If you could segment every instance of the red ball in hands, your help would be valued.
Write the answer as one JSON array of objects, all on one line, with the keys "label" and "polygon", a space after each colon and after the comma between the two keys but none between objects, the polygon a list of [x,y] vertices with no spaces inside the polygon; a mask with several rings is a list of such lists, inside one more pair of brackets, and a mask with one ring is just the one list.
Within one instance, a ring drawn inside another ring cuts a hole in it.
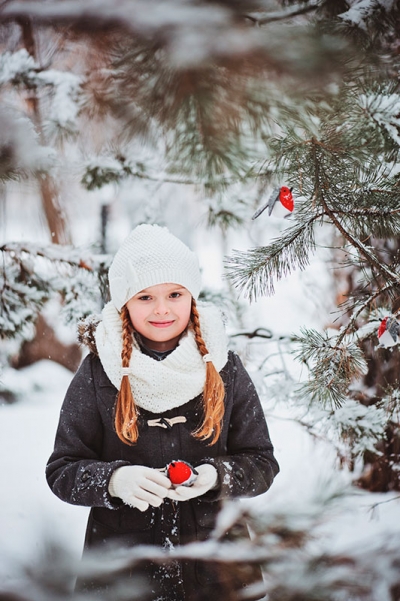
[{"label": "red ball in hands", "polygon": [[167,469],[167,473],[169,478],[174,486],[190,486],[195,480],[198,474],[198,472],[188,463],[182,460],[175,460],[168,464]]}]

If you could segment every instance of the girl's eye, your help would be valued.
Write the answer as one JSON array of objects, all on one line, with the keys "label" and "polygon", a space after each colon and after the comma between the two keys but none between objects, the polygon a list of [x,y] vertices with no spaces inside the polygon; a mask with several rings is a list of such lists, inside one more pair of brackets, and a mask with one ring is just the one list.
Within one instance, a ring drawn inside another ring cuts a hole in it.
[{"label": "girl's eye", "polygon": [[138,296],[138,300],[146,301],[150,300],[151,297],[148,295],[143,295],[139,297]]},{"label": "girl's eye", "polygon": [[170,296],[172,298],[179,298],[181,295],[181,293],[177,292],[173,292],[175,293],[171,293]]}]

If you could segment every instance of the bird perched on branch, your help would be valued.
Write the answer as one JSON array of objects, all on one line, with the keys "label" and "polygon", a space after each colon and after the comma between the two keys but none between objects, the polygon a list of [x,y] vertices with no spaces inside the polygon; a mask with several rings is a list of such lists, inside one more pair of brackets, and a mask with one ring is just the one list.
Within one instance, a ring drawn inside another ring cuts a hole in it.
[{"label": "bird perched on branch", "polygon": [[269,197],[266,203],[254,213],[252,220],[256,219],[260,215],[268,208],[268,216],[288,218],[292,213],[294,209],[294,199],[292,193],[292,188],[288,188],[287,186],[282,186],[278,188],[275,188]]},{"label": "bird perched on branch", "polygon": [[378,339],[381,346],[386,348],[394,346],[397,342],[399,337],[400,329],[400,324],[395,317],[385,317],[381,322],[378,331]]}]

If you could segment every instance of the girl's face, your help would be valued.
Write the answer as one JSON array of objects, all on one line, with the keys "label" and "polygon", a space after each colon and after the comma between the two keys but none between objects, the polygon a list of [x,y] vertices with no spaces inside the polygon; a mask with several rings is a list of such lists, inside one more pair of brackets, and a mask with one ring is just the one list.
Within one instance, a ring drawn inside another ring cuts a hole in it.
[{"label": "girl's face", "polygon": [[126,304],[133,327],[141,336],[145,344],[153,350],[165,351],[175,348],[190,319],[192,298],[190,292],[185,288],[176,284],[165,283],[149,287],[136,294]]}]

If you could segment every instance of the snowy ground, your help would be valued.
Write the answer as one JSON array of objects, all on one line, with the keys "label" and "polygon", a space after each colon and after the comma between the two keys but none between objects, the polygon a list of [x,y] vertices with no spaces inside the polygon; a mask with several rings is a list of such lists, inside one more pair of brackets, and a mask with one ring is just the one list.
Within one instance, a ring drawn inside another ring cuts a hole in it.
[{"label": "snowy ground", "polygon": [[64,392],[71,378],[71,372],[50,361],[42,361],[19,372],[11,371],[4,375],[3,381],[10,383],[11,377],[18,377],[17,385],[24,398],[15,404],[0,406],[0,477],[3,491],[1,507],[0,530],[0,580],[11,575],[15,564],[34,556],[41,547],[43,536],[54,536],[56,541],[59,537],[73,553],[80,553],[87,512],[86,508],[70,506],[62,502],[53,495],[47,485],[44,474],[45,466],[52,449],[59,411]]}]

